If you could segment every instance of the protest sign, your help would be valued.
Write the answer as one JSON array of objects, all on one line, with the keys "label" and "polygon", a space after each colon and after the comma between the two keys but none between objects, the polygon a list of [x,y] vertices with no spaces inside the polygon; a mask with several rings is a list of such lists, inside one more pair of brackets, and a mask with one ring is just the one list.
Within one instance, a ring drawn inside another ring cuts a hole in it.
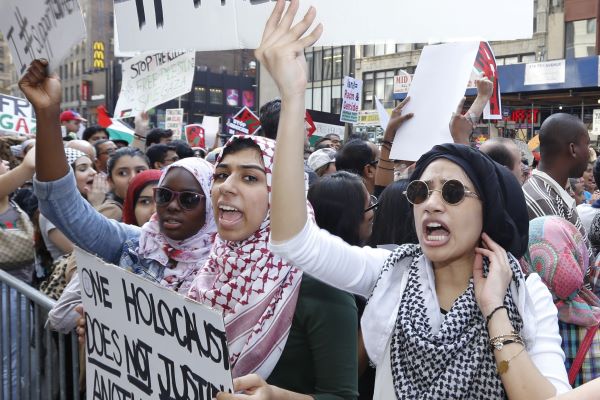
[{"label": "protest sign", "polygon": [[342,92],[343,101],[340,116],[340,121],[343,122],[354,123],[358,122],[358,116],[361,105],[362,89],[362,80],[361,80],[346,76],[344,78]]},{"label": "protest sign", "polygon": [[305,113],[305,125],[307,136],[309,138],[315,133],[317,129],[315,125],[314,121],[308,110]]},{"label": "protest sign", "polygon": [[32,105],[30,104],[28,100],[3,94],[0,94],[0,131],[22,134],[36,134],[36,121]]},{"label": "protest sign", "polygon": [[488,78],[493,84],[493,90],[492,95],[485,107],[483,113],[483,117],[486,119],[502,119],[502,112],[500,92],[498,71],[494,54],[490,45],[486,42],[480,42],[479,47],[474,66],[474,69],[480,74]]},{"label": "protest sign", "polygon": [[220,117],[210,116],[204,116],[202,122],[202,126],[205,132],[205,149],[212,149],[215,145],[220,128]]},{"label": "protest sign", "polygon": [[2,11],[0,15],[0,28],[11,52],[18,76],[23,74],[28,66],[34,59],[43,58],[48,59],[51,70],[56,70],[61,61],[67,56],[74,45],[79,43],[85,38],[86,32],[82,14],[77,0],[50,1],[46,0],[3,0],[2,5]]},{"label": "protest sign", "polygon": [[227,131],[229,135],[237,135],[241,134],[245,135],[249,134],[249,130],[246,125],[245,123],[234,118],[228,118],[226,123]]},{"label": "protest sign", "polygon": [[[428,0],[314,0],[310,2],[301,2],[296,19],[302,18],[310,5],[317,9],[317,22],[323,23],[325,29],[316,46],[332,46],[390,42],[397,43],[425,43],[464,40],[508,40],[532,37],[533,31],[533,0],[505,0],[500,3],[495,0],[458,0],[450,1]],[[266,21],[275,3],[267,0],[232,0],[210,1],[188,0],[173,1],[139,0],[114,0],[114,7],[121,51],[149,51],[170,50],[175,42],[178,47],[202,51],[211,50],[225,50],[258,47]],[[378,21],[374,24],[354,23],[350,21],[364,21],[366,16]],[[213,40],[217,31],[220,40]],[[403,29],[397,29],[400,20]]]},{"label": "protest sign", "polygon": [[386,130],[389,123],[390,117],[390,116],[385,108],[381,102],[377,97],[375,97],[376,105],[377,112],[379,117],[379,123],[381,127],[384,131]]},{"label": "protest sign", "polygon": [[233,118],[233,119],[243,123],[247,130],[247,134],[251,135],[256,133],[260,128],[260,121],[259,117],[254,114],[248,107],[243,107]]},{"label": "protest sign", "polygon": [[205,148],[205,131],[203,127],[199,124],[191,124],[185,126],[184,131],[185,131],[186,139],[190,147],[200,147]]},{"label": "protest sign", "polygon": [[106,263],[76,247],[75,253],[81,285],[81,292],[87,326],[85,342],[87,360],[86,367],[87,399],[183,399],[195,400],[215,398],[218,391],[232,392],[231,371],[223,317],[220,313],[118,267]]},{"label": "protest sign", "polygon": [[414,113],[414,117],[403,123],[396,133],[390,156],[391,159],[416,161],[420,156],[431,149],[434,145],[453,141],[449,129],[449,121],[464,94],[479,46],[479,42],[460,42],[424,47],[408,94],[411,99],[404,107],[403,114]]},{"label": "protest sign", "polygon": [[593,112],[592,134],[596,135],[600,135],[600,109],[594,109]]},{"label": "protest sign", "polygon": [[122,65],[123,82],[114,114],[116,118],[126,118],[135,116],[154,107],[191,91],[195,69],[195,52],[165,52],[137,56],[126,61]]},{"label": "protest sign", "polygon": [[173,131],[174,134],[178,139],[181,134],[183,125],[183,119],[184,109],[180,108],[176,109],[167,109],[166,112],[165,129],[169,129]]}]

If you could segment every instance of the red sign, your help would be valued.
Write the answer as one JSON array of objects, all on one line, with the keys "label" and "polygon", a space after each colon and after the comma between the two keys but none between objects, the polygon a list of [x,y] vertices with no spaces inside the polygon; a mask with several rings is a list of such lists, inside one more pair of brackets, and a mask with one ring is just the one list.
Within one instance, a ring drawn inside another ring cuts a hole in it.
[{"label": "red sign", "polygon": [[489,102],[489,117],[495,119],[502,119],[501,111],[500,96],[498,77],[498,72],[495,57],[488,42],[480,42],[478,53],[475,61],[474,68],[477,70],[490,80],[493,84],[493,92]]},{"label": "red sign", "polygon": [[248,107],[243,107],[234,117],[235,120],[243,122],[248,130],[248,134],[252,135],[261,127],[260,120]]},{"label": "red sign", "polygon": [[205,130],[201,125],[197,124],[193,124],[185,126],[185,133],[188,144],[192,147],[198,147],[205,148]]},{"label": "red sign", "polygon": [[539,124],[539,120],[540,116],[539,109],[532,109],[528,108],[526,109],[518,109],[512,110],[511,114],[506,120],[518,123],[527,123],[531,124],[533,122],[534,125]]},{"label": "red sign", "polygon": [[316,131],[316,127],[312,118],[310,114],[309,114],[307,110],[305,116],[305,121],[307,136],[308,137],[310,138],[314,133]]},{"label": "red sign", "polygon": [[87,101],[91,100],[92,84],[92,82],[87,80],[83,80],[81,84],[80,91],[80,96],[82,101]]}]

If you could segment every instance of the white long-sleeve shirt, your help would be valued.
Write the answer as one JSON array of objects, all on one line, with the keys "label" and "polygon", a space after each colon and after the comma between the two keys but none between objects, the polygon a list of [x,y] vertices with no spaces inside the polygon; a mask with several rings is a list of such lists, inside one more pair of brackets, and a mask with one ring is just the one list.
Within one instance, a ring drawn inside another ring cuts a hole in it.
[{"label": "white long-sleeve shirt", "polygon": [[[366,348],[371,360],[377,367],[374,399],[388,399],[395,398],[390,359],[390,341],[406,281],[407,274],[394,276],[386,282],[377,282],[386,259],[391,254],[389,250],[375,248],[351,246],[338,237],[318,228],[314,223],[308,221],[302,231],[292,239],[280,243],[270,242],[271,251],[318,279],[330,285],[369,298],[376,284],[384,286],[382,291],[385,295],[371,297],[361,323]],[[561,338],[559,334],[557,311],[550,293],[537,274],[531,274],[526,281],[526,293],[529,297],[524,300],[522,307],[525,311],[522,316],[524,325],[523,331],[531,332],[528,342],[528,354],[542,375],[554,385],[559,395],[571,389],[564,363],[564,353],[561,347]],[[433,279],[433,271],[430,263],[423,257],[424,267],[430,269],[429,279]]]}]

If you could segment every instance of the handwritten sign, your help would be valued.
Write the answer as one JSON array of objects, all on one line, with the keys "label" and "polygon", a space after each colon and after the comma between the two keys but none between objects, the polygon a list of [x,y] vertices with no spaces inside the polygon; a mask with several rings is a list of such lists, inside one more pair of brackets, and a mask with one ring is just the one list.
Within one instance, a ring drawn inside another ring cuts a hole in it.
[{"label": "handwritten sign", "polygon": [[173,131],[175,136],[179,137],[181,135],[183,124],[183,119],[184,109],[181,108],[177,109],[167,109],[166,112],[165,129],[169,129]]},{"label": "handwritten sign", "polygon": [[36,121],[32,105],[26,99],[0,94],[0,131],[10,132],[20,134],[36,134]]},{"label": "handwritten sign", "polygon": [[87,322],[86,343],[87,365],[86,369],[87,399],[182,399],[197,400],[215,398],[218,391],[233,392],[227,344],[223,319],[220,313],[113,265],[108,264],[77,248],[75,252],[81,283],[81,291]]},{"label": "handwritten sign", "polygon": [[123,82],[121,90],[114,114],[116,118],[128,118],[139,114],[172,99],[190,92],[192,87],[195,68],[195,52],[164,52],[138,56],[124,62],[122,66]]},{"label": "handwritten sign", "polygon": [[85,38],[86,33],[82,14],[77,0],[50,1],[46,0],[3,0],[2,5],[2,11],[0,15],[0,28],[11,52],[13,61],[16,66],[17,74],[22,75],[30,63],[35,59],[44,58],[49,61],[51,69],[56,69],[60,63],[69,53],[72,47]]},{"label": "handwritten sign", "polygon": [[[451,1],[429,0],[314,0],[302,2],[296,19],[302,18],[310,5],[315,6],[318,13],[317,19],[326,27],[317,46],[332,46],[390,42],[397,43],[419,43],[442,42],[471,39],[494,40],[507,40],[529,38],[533,35],[533,0],[455,0]],[[147,0],[114,0],[114,8],[119,37],[118,41],[122,51],[147,51],[170,50],[175,42],[181,48],[200,50],[222,50],[258,47],[266,21],[275,3],[268,0],[229,0],[213,1],[189,0],[169,1]],[[349,25],[349,21],[363,21],[367,17],[376,18],[377,24],[353,23]],[[401,17],[402,29],[397,28]],[[218,31],[218,40],[214,39]]]},{"label": "handwritten sign", "polygon": [[362,80],[361,80],[346,76],[344,77],[343,90],[343,99],[340,117],[340,122],[356,123],[358,120],[359,111],[361,106],[362,86]]}]

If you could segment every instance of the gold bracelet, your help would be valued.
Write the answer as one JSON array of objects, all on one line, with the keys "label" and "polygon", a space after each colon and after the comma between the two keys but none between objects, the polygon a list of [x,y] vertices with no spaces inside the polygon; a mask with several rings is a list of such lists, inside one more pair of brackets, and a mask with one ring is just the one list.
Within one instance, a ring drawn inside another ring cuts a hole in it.
[{"label": "gold bracelet", "polygon": [[509,367],[509,363],[518,356],[525,350],[525,346],[523,344],[523,347],[519,352],[509,359],[500,361],[497,367],[497,371],[499,375],[501,375],[507,372]]},{"label": "gold bracelet", "polygon": [[524,342],[521,336],[513,330],[511,334],[501,335],[494,337],[489,340],[491,349],[499,351],[502,350],[505,345],[515,343],[519,344],[524,345]]}]

